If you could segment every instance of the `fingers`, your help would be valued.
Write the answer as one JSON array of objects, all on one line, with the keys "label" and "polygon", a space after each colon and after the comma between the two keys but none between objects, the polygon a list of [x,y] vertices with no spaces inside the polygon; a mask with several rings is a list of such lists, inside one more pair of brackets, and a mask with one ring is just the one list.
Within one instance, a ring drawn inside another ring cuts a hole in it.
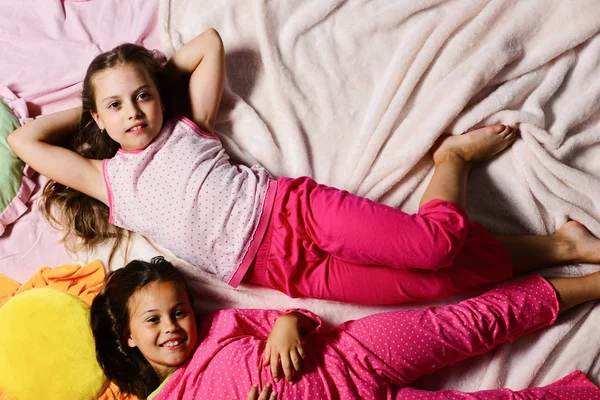
[{"label": "fingers", "polygon": [[284,374],[287,381],[292,381],[293,375],[293,371],[291,359],[290,355],[291,351],[290,353],[282,353],[281,356],[281,364],[283,371]]},{"label": "fingers", "polygon": [[297,346],[297,347],[290,350],[289,353],[282,353],[280,356],[281,360],[281,364],[285,377],[288,382],[292,382],[294,377],[295,373],[300,371],[302,366],[302,360],[304,352],[301,346]]},{"label": "fingers", "polygon": [[302,348],[300,346],[291,352],[290,351],[290,356],[293,367],[296,372],[300,371],[302,364],[302,359],[303,357],[301,352]]},{"label": "fingers", "polygon": [[271,372],[273,379],[277,382],[279,379],[279,354],[276,352],[272,352],[270,355],[270,366]]},{"label": "fingers", "polygon": [[[257,400],[258,392],[258,387],[257,385],[253,385],[248,395],[247,400]],[[266,386],[265,387],[266,389]],[[263,390],[264,392],[264,389]],[[262,393],[261,394],[262,396]]]},{"label": "fingers", "polygon": [[303,359],[306,357],[306,353],[301,345],[299,345],[298,347],[297,345],[297,350],[300,357]]},{"label": "fingers", "polygon": [[253,385],[248,395],[247,400],[275,400],[277,395],[274,391],[273,393],[271,384],[267,383],[263,388],[259,397],[258,392],[258,385]]},{"label": "fingers", "polygon": [[292,382],[295,372],[299,372],[302,367],[302,360],[306,355],[304,350],[301,345],[297,345],[288,351],[279,352],[277,349],[272,350],[268,343],[266,344],[263,362],[264,366],[270,365],[270,368],[273,379],[277,382],[281,377],[281,372],[283,369],[283,374],[288,382]]},{"label": "fingers", "polygon": [[[284,375],[287,381],[292,381],[294,371],[293,370],[293,364],[292,359],[290,353],[284,352],[280,354],[274,352],[271,356],[270,361],[270,366],[273,379],[277,382],[281,378],[280,373],[279,365],[280,363]],[[295,357],[298,358],[298,356]]]},{"label": "fingers", "polygon": [[275,392],[272,392],[272,388],[271,384],[267,383],[263,388],[257,400],[275,400],[277,395]]},{"label": "fingers", "polygon": [[269,364],[271,360],[271,347],[267,341],[267,344],[265,348],[264,358],[263,362],[263,366],[269,365]]}]

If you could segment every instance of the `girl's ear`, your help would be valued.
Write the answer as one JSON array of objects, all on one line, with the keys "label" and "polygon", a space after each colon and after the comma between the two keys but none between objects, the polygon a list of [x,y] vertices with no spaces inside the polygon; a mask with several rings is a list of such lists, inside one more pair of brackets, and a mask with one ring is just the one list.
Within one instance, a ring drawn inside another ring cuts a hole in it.
[{"label": "girl's ear", "polygon": [[90,110],[90,113],[92,117],[98,126],[101,131],[105,130],[104,129],[104,126],[102,122],[99,117],[98,113],[94,112],[95,111]]},{"label": "girl's ear", "polygon": [[127,341],[128,346],[133,348],[136,347],[137,347],[134,341],[131,337],[132,336],[130,336]]}]

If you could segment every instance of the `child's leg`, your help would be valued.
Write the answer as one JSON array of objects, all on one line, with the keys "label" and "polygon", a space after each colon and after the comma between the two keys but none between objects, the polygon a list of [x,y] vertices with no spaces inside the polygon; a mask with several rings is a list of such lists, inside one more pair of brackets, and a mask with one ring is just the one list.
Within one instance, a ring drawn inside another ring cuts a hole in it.
[{"label": "child's leg", "polygon": [[302,177],[297,179],[279,178],[277,192],[268,230],[273,232],[273,240],[287,243],[283,251],[298,260],[293,262],[303,262],[304,257],[298,257],[290,248],[295,247],[300,251],[310,250],[321,251],[347,262],[364,265],[377,265],[400,269],[438,269],[450,266],[461,249],[468,232],[468,217],[462,208],[451,202],[435,200],[420,208],[417,214],[408,214],[398,209],[334,188],[318,184],[308,177]]},{"label": "child's leg", "polygon": [[435,167],[433,176],[420,202],[421,206],[434,199],[451,201],[465,208],[466,184],[469,170],[472,163],[485,161],[506,148],[513,143],[516,137],[516,132],[512,127],[501,125],[494,125],[471,131],[457,136],[443,136],[433,149],[433,156]]},{"label": "child's leg", "polygon": [[[360,265],[346,262],[330,255],[320,249],[312,249],[294,245],[288,241],[268,237],[270,252],[268,258],[258,257],[251,274],[247,278],[250,282],[281,291],[292,297],[301,297],[325,299],[360,304],[398,304],[410,302],[424,301],[460,293],[510,278],[513,273],[509,255],[501,244],[480,225],[475,223],[470,226],[468,234],[461,251],[455,259],[455,265],[436,271],[417,269],[403,270],[371,265]],[[289,253],[295,253],[294,261],[290,262]]]},{"label": "child's leg", "polygon": [[[467,176],[472,162],[485,161],[511,144],[517,135],[513,128],[495,125],[468,132],[462,135],[445,137],[438,143],[433,152],[435,167],[434,175],[421,200],[421,206],[434,199],[453,201],[464,208]],[[516,273],[525,272],[544,267],[559,264],[583,262],[592,263],[600,263],[600,241],[579,223],[572,220],[552,235],[538,236],[497,236],[509,253]]]},{"label": "child's leg", "polygon": [[483,354],[500,344],[510,342],[533,331],[553,323],[558,313],[571,306],[600,297],[600,272],[584,277],[550,279],[549,282],[538,276],[506,284],[477,297],[452,305],[441,307],[431,307],[423,310],[401,311],[374,315],[340,325],[338,334],[332,345],[346,354],[347,361],[357,368],[376,373],[384,383],[401,386],[409,384],[420,377],[478,354]]},{"label": "child's leg", "polygon": [[[344,261],[365,265],[382,265],[394,268],[438,270],[453,265],[469,233],[468,217],[463,209],[454,204],[438,200],[431,201],[420,208],[417,214],[410,215],[396,209],[335,189],[319,186],[311,193],[308,207],[298,206],[298,210],[306,209],[309,216],[297,223],[296,227],[306,222],[306,239],[313,240],[320,249]],[[509,254],[515,274],[522,273],[554,265],[570,263],[600,263],[600,241],[578,222],[570,220],[552,235],[533,235],[495,236]],[[303,216],[301,212],[288,218],[297,218]]]},{"label": "child's leg", "polygon": [[[463,246],[451,267],[433,271],[415,269],[401,270],[378,266],[349,263],[318,249],[291,246],[289,242],[273,240],[272,250],[268,261],[264,260],[249,278],[254,283],[282,291],[292,297],[309,297],[361,304],[397,304],[429,300],[460,293],[510,278],[515,273],[524,272],[537,267],[563,262],[583,262],[600,263],[600,242],[579,223],[571,221],[554,234],[546,236],[527,236],[501,237],[497,240],[479,224],[471,224]],[[284,251],[296,253],[296,261],[290,263]]]},{"label": "child's leg", "polygon": [[582,225],[575,221],[569,221],[553,234],[541,236],[495,236],[502,243],[510,255],[515,273],[527,272],[535,269],[558,264],[577,263],[600,263],[600,240],[595,237]]},{"label": "child's leg", "polygon": [[483,161],[504,149],[515,140],[513,128],[495,125],[444,139],[434,153],[436,171],[424,197],[427,202],[412,216],[400,210],[333,188],[318,184],[307,178],[290,179],[280,178],[272,219],[287,232],[299,233],[297,237],[292,240],[308,242],[302,235],[314,242],[322,250],[346,262],[365,265],[378,265],[404,269],[416,268],[437,270],[451,265],[461,248],[468,231],[468,217],[461,206],[464,189],[468,167],[472,162]]}]

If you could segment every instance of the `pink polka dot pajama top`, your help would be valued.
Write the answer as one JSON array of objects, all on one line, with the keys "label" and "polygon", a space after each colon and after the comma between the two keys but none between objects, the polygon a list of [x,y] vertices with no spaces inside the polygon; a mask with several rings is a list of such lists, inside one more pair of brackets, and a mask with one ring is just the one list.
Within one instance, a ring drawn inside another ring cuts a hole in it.
[{"label": "pink polka dot pajama top", "polygon": [[[220,311],[206,317],[199,322],[199,345],[190,360],[176,370],[152,396],[154,400],[180,399],[245,399],[252,384],[272,383],[280,400],[359,399],[575,399],[600,399],[600,390],[580,373],[576,372],[549,386],[516,392],[506,389],[491,390],[468,394],[455,391],[428,392],[414,389],[406,386],[420,377],[469,357],[487,352],[497,345],[512,341],[535,330],[552,324],[558,313],[558,303],[554,290],[547,281],[537,276],[506,284],[475,298],[453,305],[415,310],[383,313],[348,322],[328,331],[319,326],[305,337],[304,347],[307,352],[300,375],[293,385],[283,379],[276,383],[272,380],[269,367],[262,365],[265,343],[274,322],[282,311],[232,309]],[[304,314],[321,324],[319,318],[305,310]]]},{"label": "pink polka dot pajama top", "polygon": [[[408,214],[402,211],[341,190],[318,184],[308,177],[272,179],[263,168],[232,165],[217,136],[201,131],[190,119],[179,117],[168,120],[159,134],[147,148],[134,151],[119,150],[114,157],[103,161],[103,170],[109,201],[111,223],[143,235],[172,251],[178,257],[236,287],[243,279],[281,291],[292,297],[309,297],[365,304],[393,304],[430,299],[462,292],[472,288],[509,278],[513,272],[508,252],[497,239],[477,223],[470,223],[464,209],[448,201],[433,200],[421,207],[416,214]],[[187,274],[196,275],[198,270],[188,270]]]}]

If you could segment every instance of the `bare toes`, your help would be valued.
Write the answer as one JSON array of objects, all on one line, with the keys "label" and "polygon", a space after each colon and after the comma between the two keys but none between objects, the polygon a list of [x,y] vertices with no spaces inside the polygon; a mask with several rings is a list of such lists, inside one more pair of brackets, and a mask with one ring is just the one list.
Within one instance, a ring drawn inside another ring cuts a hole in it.
[{"label": "bare toes", "polygon": [[489,128],[492,132],[497,134],[507,130],[507,128],[511,128],[510,127],[503,124],[495,124],[497,125],[493,125],[486,127]]}]

